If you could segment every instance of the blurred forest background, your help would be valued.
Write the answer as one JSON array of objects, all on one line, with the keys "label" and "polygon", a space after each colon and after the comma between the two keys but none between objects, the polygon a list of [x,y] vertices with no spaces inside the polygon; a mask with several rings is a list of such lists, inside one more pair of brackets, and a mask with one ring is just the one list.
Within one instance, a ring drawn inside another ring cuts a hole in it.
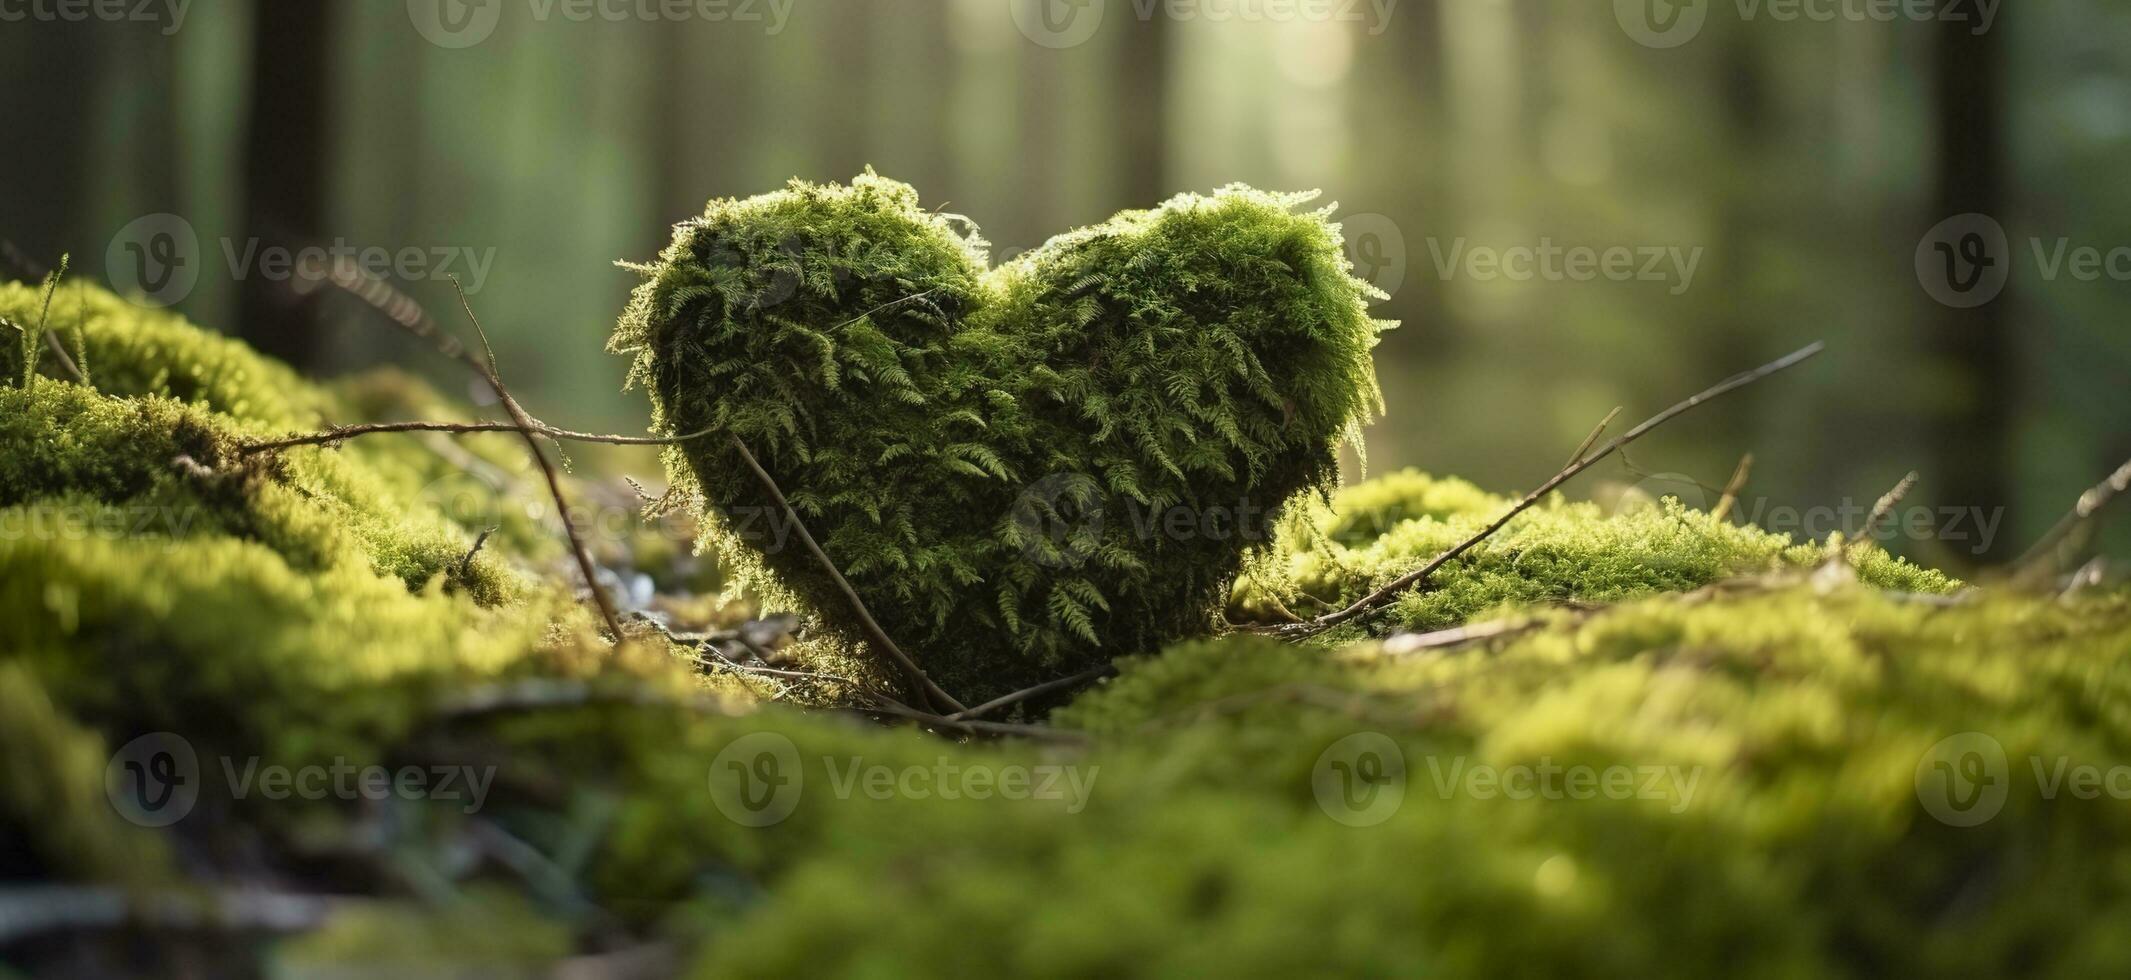
[{"label": "blurred forest background", "polygon": [[[1395,293],[1380,315],[1402,321],[1378,357],[1391,413],[1368,433],[1371,471],[1413,464],[1510,491],[1549,475],[1611,407],[1625,404],[1622,427],[1721,377],[1823,337],[1826,357],[1669,427],[1602,472],[1615,484],[1684,473],[1712,503],[1742,452],[1757,458],[1739,513],[1791,531],[1778,508],[1865,507],[1910,468],[1923,472],[1916,507],[2009,509],[1988,557],[2013,556],[2131,448],[2131,253],[2091,282],[2038,260],[2061,242],[2108,251],[2131,244],[2131,7],[2113,0],[2007,3],[1978,34],[1979,0],[1920,0],[1932,18],[1779,18],[1780,4],[1708,0],[1408,0],[1287,6],[1280,0],[733,0],[668,15],[663,0],[604,0],[578,20],[569,0],[425,0],[359,3],[197,0],[138,22],[39,16],[64,0],[4,0],[0,25],[0,228],[14,271],[72,252],[77,273],[106,283],[140,278],[109,267],[142,216],[177,214],[197,236],[199,278],[174,307],[323,374],[398,361],[459,386],[459,377],[353,302],[232,269],[231,251],[333,242],[493,257],[474,297],[520,398],[557,425],[639,432],[647,409],[601,346],[636,277],[611,263],[649,258],[707,198],[766,192],[791,177],[843,180],[869,164],[980,224],[998,255],[1173,193],[1241,181],[1273,189],[1320,188],[1350,216],[1361,270]],[[1934,226],[1966,211],[1992,215],[2010,235],[2007,288],[1992,302],[1964,310],[1935,301],[1918,256]],[[1690,278],[1666,258],[1659,281],[1496,276],[1449,258],[1547,243],[1698,255]],[[1968,524],[1890,546],[1955,568],[1975,559],[1981,528]],[[394,283],[453,323],[450,283],[428,274]],[[1645,44],[1634,25],[1699,15],[1698,29]],[[1809,8],[1863,10],[1865,0],[1820,0]]]}]

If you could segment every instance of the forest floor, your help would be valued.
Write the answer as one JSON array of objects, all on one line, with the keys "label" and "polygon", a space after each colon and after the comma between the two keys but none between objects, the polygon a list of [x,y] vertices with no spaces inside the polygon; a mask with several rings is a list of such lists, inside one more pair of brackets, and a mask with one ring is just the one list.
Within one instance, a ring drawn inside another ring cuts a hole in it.
[{"label": "forest floor", "polygon": [[261,973],[661,975],[1351,973],[1615,975],[2121,974],[2131,954],[2131,592],[2062,570],[1975,587],[1891,557],[1868,538],[1802,543],[1668,500],[1608,510],[1550,495],[1372,614],[1291,642],[1281,626],[1349,606],[1485,529],[1515,502],[1462,481],[1405,470],[1294,506],[1196,638],[991,708],[938,714],[910,709],[896,670],[856,639],[822,635],[805,611],[772,616],[732,596],[685,512],[648,516],[618,467],[640,449],[574,448],[560,483],[620,637],[591,598],[541,471],[515,432],[410,432],[261,449],[319,426],[420,419],[473,423],[471,411],[396,371],[315,384],[229,340],[86,286],[0,285],[6,323],[59,325],[0,379],[0,829],[0,956],[30,974]]}]

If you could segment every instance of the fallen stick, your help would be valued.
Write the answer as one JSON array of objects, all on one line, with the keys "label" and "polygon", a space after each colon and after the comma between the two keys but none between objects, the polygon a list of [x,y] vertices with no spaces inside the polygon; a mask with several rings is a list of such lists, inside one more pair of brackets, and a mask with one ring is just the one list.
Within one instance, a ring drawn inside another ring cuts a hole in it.
[{"label": "fallen stick", "polygon": [[1344,608],[1300,624],[1280,624],[1255,628],[1251,631],[1293,641],[1307,639],[1386,606],[1401,593],[1427,579],[1432,574],[1499,531],[1506,524],[1572,478],[1670,420],[1705,403],[1794,366],[1820,353],[1826,345],[1816,342],[1766,365],[1735,375],[1668,408],[1603,445],[1599,450],[1574,460],[1478,532],[1436,556],[1421,567],[1395,579]]}]

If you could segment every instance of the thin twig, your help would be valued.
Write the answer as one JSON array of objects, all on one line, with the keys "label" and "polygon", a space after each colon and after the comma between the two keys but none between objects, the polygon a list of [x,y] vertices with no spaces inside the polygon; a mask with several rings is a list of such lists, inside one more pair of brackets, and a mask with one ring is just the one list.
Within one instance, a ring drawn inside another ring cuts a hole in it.
[{"label": "thin twig", "polygon": [[492,534],[500,528],[490,527],[480,531],[473,545],[466,553],[459,563],[457,571],[460,578],[464,580],[472,563]]},{"label": "thin twig", "polygon": [[1008,694],[976,706],[946,716],[947,721],[961,721],[976,718],[1002,708],[1055,691],[1080,685],[1115,673],[1115,666],[1104,664],[1076,674],[1052,680]]},{"label": "thin twig", "polygon": [[434,705],[434,715],[444,720],[521,711],[574,708],[606,704],[617,704],[644,707],[670,707],[701,714],[728,715],[733,710],[713,696],[687,697],[647,684],[621,686],[588,684],[580,681],[546,678],[528,678],[523,680],[483,685],[458,692]]},{"label": "thin twig", "polygon": [[[239,447],[242,454],[276,451],[299,446],[336,444],[350,438],[371,434],[409,432],[437,432],[459,434],[521,431],[517,423],[494,421],[465,423],[432,421],[401,421],[337,426],[315,433],[278,439],[249,442]],[[715,430],[707,429],[685,435],[665,437],[643,437],[587,433],[559,428],[533,418],[533,432],[551,439],[617,445],[669,445],[682,443],[704,436]]]},{"label": "thin twig", "polygon": [[82,385],[88,385],[89,381],[87,376],[76,363],[74,358],[67,352],[59,339],[56,331],[46,331],[45,338],[47,344],[63,369]]},{"label": "thin twig", "polygon": [[574,522],[560,476],[537,437],[536,425],[511,394],[497,371],[493,352],[489,349],[486,334],[473,310],[460,280],[454,275],[451,279],[463,310],[482,342],[487,358],[485,362],[460,348],[458,358],[473,367],[487,383],[511,417],[534,460],[541,469],[584,581],[616,643],[621,643],[625,638],[617,608],[598,580],[596,565]]},{"label": "thin twig", "polygon": [[1033,725],[958,719],[916,710],[897,703],[882,701],[871,707],[855,709],[865,713],[883,714],[907,719],[928,726],[946,729],[963,733],[1022,737],[1060,741],[1081,742],[1088,740],[1086,733],[1044,725]]},{"label": "thin twig", "polygon": [[1920,477],[1917,472],[1912,471],[1878,499],[1857,535],[1846,542],[1836,557],[1846,557],[1860,542],[1872,539],[1876,534],[1879,527],[1899,504],[1913,489]]},{"label": "thin twig", "polygon": [[1750,475],[1754,459],[1751,452],[1743,455],[1726,485],[1717,504],[1710,512],[1712,518],[1720,522],[1725,520],[1734,506]]},{"label": "thin twig", "polygon": [[1709,401],[1787,369],[1822,352],[1825,344],[1816,342],[1777,360],[1727,379],[1668,408],[1607,443],[1597,451],[1579,458],[1529,493],[1491,523],[1413,571],[1401,576],[1344,608],[1304,623],[1256,627],[1253,631],[1293,640],[1307,639],[1388,605],[1393,599],[1499,531],[1504,525],[1581,472],[1674,418]]},{"label": "thin twig", "polygon": [[488,345],[485,330],[472,310],[462,283],[455,275],[451,279],[463,310],[482,341],[487,360],[472,355],[459,340],[441,331],[420,304],[386,284],[366,274],[348,260],[342,259],[305,265],[306,280],[326,282],[366,302],[404,330],[429,343],[444,355],[460,361],[476,372],[498,397],[543,475],[555,503],[578,568],[604,622],[618,643],[624,638],[618,611],[598,580],[596,566],[575,524],[558,474],[539,441],[541,424],[535,421],[512,396],[498,374],[493,353]]},{"label": "thin twig", "polygon": [[2066,553],[2077,549],[2081,544],[2073,540],[2075,536],[2081,536],[2095,516],[2115,498],[2131,489],[2131,461],[2127,461],[2106,479],[2082,494],[2071,510],[2054,525],[2014,564],[2016,580],[2030,580],[2036,578],[2054,579]]},{"label": "thin twig", "polygon": [[1413,633],[1396,635],[1383,642],[1382,651],[1390,656],[1402,656],[1525,632],[1546,624],[1544,619],[1532,617],[1521,619],[1511,618],[1459,626],[1427,633]]},{"label": "thin twig", "polygon": [[116,887],[52,884],[0,888],[0,946],[53,932],[113,930],[137,923],[168,930],[225,932],[302,932],[317,928],[336,913],[373,904],[367,900],[341,896],[302,894],[254,888],[131,891]]},{"label": "thin twig", "polygon": [[1591,449],[1618,415],[1624,410],[1624,406],[1615,406],[1591,431],[1563,466],[1572,465],[1582,459],[1583,455]]},{"label": "thin twig", "polygon": [[773,478],[737,436],[729,436],[729,441],[799,536],[805,546],[846,598],[872,643],[895,662],[919,693],[930,699],[936,705],[958,713],[967,709],[931,679],[888,635],[873,617],[861,598],[812,535]]}]

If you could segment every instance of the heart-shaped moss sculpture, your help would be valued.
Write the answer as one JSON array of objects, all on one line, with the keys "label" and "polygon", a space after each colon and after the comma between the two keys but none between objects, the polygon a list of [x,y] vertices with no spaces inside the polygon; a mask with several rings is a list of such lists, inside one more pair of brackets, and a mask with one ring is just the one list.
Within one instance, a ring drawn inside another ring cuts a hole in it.
[{"label": "heart-shaped moss sculpture", "polygon": [[1152,210],[1128,211],[989,269],[981,238],[921,206],[912,187],[868,172],[847,185],[799,183],[757,198],[713,201],[649,267],[609,347],[635,357],[630,382],[649,388],[656,427],[669,432],[717,431],[668,452],[674,486],[705,501],[709,542],[747,588],[857,638],[857,619],[724,435],[736,436],[758,458],[888,633],[946,689],[965,699],[991,696],[1206,630],[1246,550],[1268,539],[1272,514],[1295,495],[1336,481],[1336,447],[1379,407],[1369,353],[1385,324],[1367,313],[1372,287],[1352,275],[1329,211],[1295,213],[1313,194],[1278,195],[1233,185],[1208,196],[1183,194]]}]

